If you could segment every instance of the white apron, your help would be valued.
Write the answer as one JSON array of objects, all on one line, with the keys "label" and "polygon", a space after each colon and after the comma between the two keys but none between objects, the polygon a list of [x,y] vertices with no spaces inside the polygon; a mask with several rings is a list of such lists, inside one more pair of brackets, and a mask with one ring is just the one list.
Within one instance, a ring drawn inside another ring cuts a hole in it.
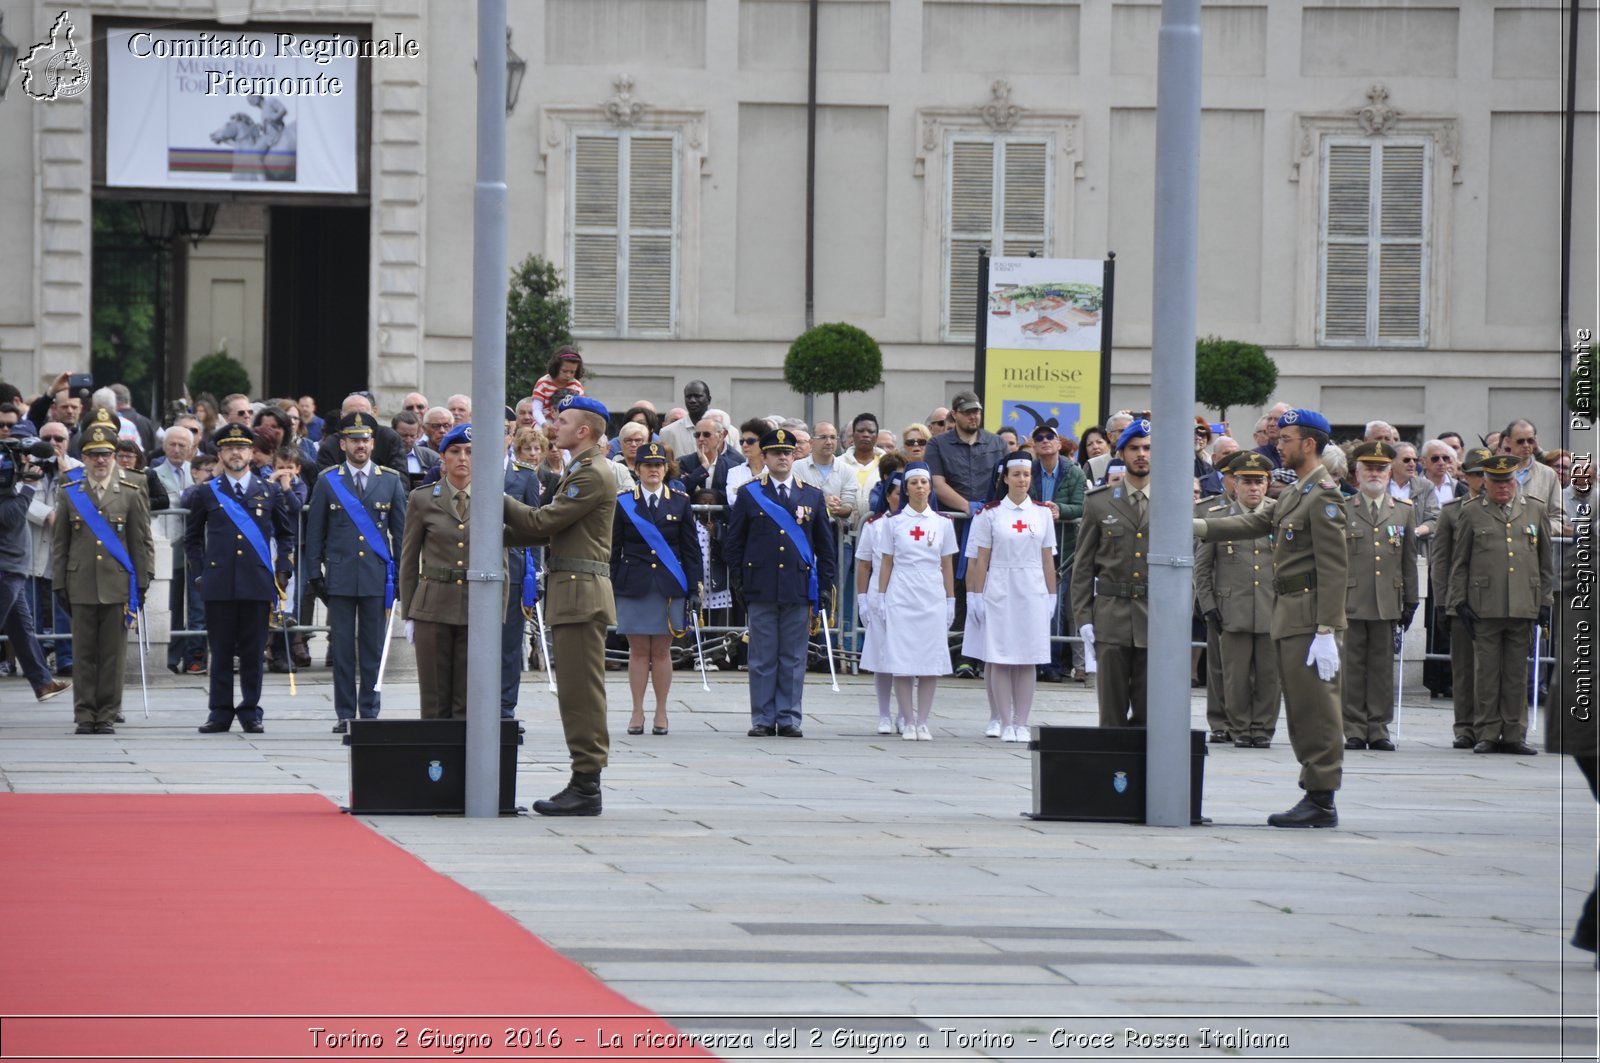
[{"label": "white apron", "polygon": [[1026,498],[1019,507],[1007,498],[986,507],[975,520],[967,541],[966,556],[974,559],[980,546],[990,549],[989,565],[984,588],[985,618],[978,622],[968,610],[962,648],[963,655],[994,664],[1038,665],[1051,662],[1050,621],[1054,611],[1054,596],[1047,593],[1041,552],[1055,553],[1055,534],[1049,508]]},{"label": "white apron", "polygon": [[938,676],[950,673],[948,631],[945,621],[945,592],[941,560],[959,550],[953,522],[930,508],[920,514],[909,508],[886,520],[877,547],[880,556],[893,556],[894,564],[885,598],[886,624],[881,670],[890,674],[912,676]]}]

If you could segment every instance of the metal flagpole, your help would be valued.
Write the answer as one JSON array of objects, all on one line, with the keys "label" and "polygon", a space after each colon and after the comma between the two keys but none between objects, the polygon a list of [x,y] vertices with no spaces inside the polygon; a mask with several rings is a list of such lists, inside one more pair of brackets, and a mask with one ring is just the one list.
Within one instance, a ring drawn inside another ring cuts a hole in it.
[{"label": "metal flagpole", "polygon": [[1528,731],[1531,735],[1538,730],[1538,697],[1541,659],[1541,632],[1539,623],[1535,619],[1534,626],[1532,684],[1530,699],[1530,711]]},{"label": "metal flagpole", "polygon": [[840,688],[837,681],[829,627],[828,612],[824,607],[821,611],[822,627],[829,668],[832,692],[839,692]]}]

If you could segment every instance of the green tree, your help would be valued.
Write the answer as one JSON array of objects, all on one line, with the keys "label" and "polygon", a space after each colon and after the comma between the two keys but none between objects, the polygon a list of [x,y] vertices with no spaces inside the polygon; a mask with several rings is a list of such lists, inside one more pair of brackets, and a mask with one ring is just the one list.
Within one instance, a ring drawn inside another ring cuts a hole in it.
[{"label": "green tree", "polygon": [[1582,351],[1574,361],[1568,387],[1568,408],[1571,413],[1588,421],[1591,425],[1595,423],[1596,391],[1596,358],[1593,346],[1589,346],[1587,350]]},{"label": "green tree", "polygon": [[556,348],[572,342],[570,331],[570,300],[564,295],[560,271],[538,255],[530,255],[512,270],[507,302],[506,371],[506,403],[512,405],[531,394]]},{"label": "green tree", "polygon": [[251,395],[251,383],[248,373],[241,364],[224,351],[218,351],[197,360],[190,369],[187,379],[187,385],[190,396],[197,397],[206,392],[219,399],[233,393]]},{"label": "green tree", "polygon": [[867,391],[881,384],[883,368],[882,352],[876,341],[860,328],[841,322],[820,324],[805,332],[793,342],[786,356],[784,367],[784,379],[792,389],[803,394],[832,393],[834,401],[834,421],[839,421],[839,393]]},{"label": "green tree", "polygon": [[1220,420],[1226,422],[1228,409],[1235,406],[1261,406],[1270,399],[1276,386],[1278,375],[1277,366],[1260,345],[1208,336],[1196,342],[1195,389],[1196,400],[1203,405],[1220,410]]}]

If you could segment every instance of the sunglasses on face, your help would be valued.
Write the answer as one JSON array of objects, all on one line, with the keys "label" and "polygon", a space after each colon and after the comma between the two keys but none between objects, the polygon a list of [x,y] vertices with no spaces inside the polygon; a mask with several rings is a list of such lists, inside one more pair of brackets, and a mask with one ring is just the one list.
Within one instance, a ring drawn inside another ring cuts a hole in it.
[{"label": "sunglasses on face", "polygon": [[1517,445],[1528,445],[1536,443],[1536,438],[1532,437],[1524,438],[1513,439],[1512,442]]},{"label": "sunglasses on face", "polygon": [[40,437],[43,441],[53,443],[64,443],[68,441],[68,437],[64,436],[42,436]]},{"label": "sunglasses on face", "polygon": [[740,441],[741,445],[748,446],[758,445],[760,441],[758,438],[752,437],[742,437]]},{"label": "sunglasses on face", "polygon": [[918,447],[918,448],[927,446],[927,441],[920,439],[907,439],[904,444],[908,447]]},{"label": "sunglasses on face", "polygon": [[698,431],[693,433],[695,438],[711,438],[717,433],[711,432],[702,432]]},{"label": "sunglasses on face", "polygon": [[1436,455],[1430,455],[1427,460],[1430,462],[1446,462],[1450,460],[1447,456],[1434,454]]},{"label": "sunglasses on face", "polygon": [[405,406],[405,409],[412,411],[422,411],[427,409],[426,405],[417,404]]}]

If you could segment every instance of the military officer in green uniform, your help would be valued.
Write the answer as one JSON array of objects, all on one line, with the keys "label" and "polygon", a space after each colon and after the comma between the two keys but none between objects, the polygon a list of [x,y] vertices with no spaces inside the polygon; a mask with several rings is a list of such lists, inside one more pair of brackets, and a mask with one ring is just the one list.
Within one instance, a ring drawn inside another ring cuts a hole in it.
[{"label": "military officer in green uniform", "polygon": [[399,570],[399,602],[403,609],[406,638],[415,645],[420,696],[420,713],[423,718],[465,717],[468,645],[466,569],[468,556],[472,442],[470,422],[454,426],[440,441],[442,475],[436,483],[412,490],[407,500]]},{"label": "military officer in green uniform", "polygon": [[615,481],[599,443],[607,428],[609,413],[599,401],[575,394],[561,401],[555,421],[555,445],[573,456],[549,500],[536,510],[507,497],[504,507],[508,547],[547,545],[545,613],[551,629],[559,708],[573,769],[569,785],[549,799],[535,802],[532,808],[541,815],[601,815],[600,775],[608,762],[609,741],[604,680],[605,627],[616,620],[610,573],[612,523],[616,507]]},{"label": "military officer in green uniform", "polygon": [[[1274,735],[1282,694],[1276,650],[1270,633],[1276,595],[1273,589],[1271,538],[1264,535],[1249,540],[1201,543],[1195,553],[1195,589],[1209,628],[1217,629],[1223,675],[1226,731],[1239,748],[1268,748]],[[1266,495],[1272,464],[1256,451],[1240,451],[1226,459],[1225,480],[1233,481],[1232,497],[1201,505],[1206,519],[1270,512],[1277,502]]]},{"label": "military officer in green uniform", "polygon": [[[1467,502],[1480,496],[1484,487],[1483,462],[1493,456],[1493,452],[1485,447],[1466,450],[1461,469],[1470,492],[1444,504],[1437,518],[1429,553],[1429,578],[1437,608],[1442,615],[1436,619],[1436,624],[1452,629],[1460,627],[1447,606],[1453,545],[1457,520]],[[1453,749],[1472,749],[1476,742],[1473,731],[1476,709],[1472,640],[1459,631],[1449,642],[1452,699],[1454,713],[1453,732]]]},{"label": "military officer in green uniform", "polygon": [[1529,662],[1535,623],[1548,624],[1553,604],[1553,566],[1545,500],[1521,493],[1514,476],[1520,459],[1513,455],[1495,455],[1482,464],[1488,480],[1483,495],[1464,503],[1455,528],[1448,602],[1473,642],[1477,711],[1474,721],[1475,753],[1501,752],[1530,756],[1538,752],[1526,742],[1529,697]]},{"label": "military officer in green uniform", "polygon": [[1116,452],[1126,465],[1126,476],[1118,483],[1095,488],[1086,494],[1071,578],[1071,609],[1085,647],[1092,646],[1098,667],[1096,686],[1100,727],[1146,726],[1148,633],[1147,556],[1149,541],[1147,492],[1151,465],[1148,420],[1135,420],[1118,437]]},{"label": "military officer in green uniform", "polygon": [[1338,674],[1340,663],[1339,635],[1346,625],[1345,599],[1348,570],[1343,502],[1338,487],[1319,459],[1329,442],[1330,426],[1316,410],[1292,409],[1280,416],[1278,448],[1283,467],[1295,473],[1298,481],[1284,489],[1273,508],[1228,517],[1195,519],[1194,535],[1204,541],[1239,541],[1272,533],[1275,601],[1271,626],[1285,699],[1290,741],[1301,767],[1299,783],[1306,795],[1292,809],[1268,817],[1269,825],[1281,827],[1337,827],[1334,794],[1342,782],[1342,750]]},{"label": "military officer in green uniform", "polygon": [[1341,695],[1346,750],[1394,751],[1396,747],[1388,729],[1394,717],[1395,684],[1394,661],[1396,622],[1402,631],[1410,626],[1418,606],[1416,515],[1411,501],[1394,499],[1388,488],[1397,448],[1379,440],[1359,444],[1350,455],[1356,464],[1358,494],[1346,502],[1349,575],[1346,604],[1348,626],[1344,638],[1345,664]]},{"label": "military officer in green uniform", "polygon": [[[1196,608],[1203,621],[1205,630],[1206,704],[1205,710],[1210,742],[1219,744],[1232,741],[1226,709],[1221,654],[1221,615],[1211,584],[1216,553],[1214,544],[1197,544],[1194,553],[1195,565],[1193,582]],[[1222,493],[1206,497],[1195,503],[1193,517],[1198,518],[1227,514],[1234,500],[1236,483],[1228,470],[1234,455],[1229,455],[1217,462],[1216,469],[1221,475]],[[1250,740],[1246,737],[1241,746],[1250,747]]]},{"label": "military officer in green uniform", "polygon": [[75,656],[74,712],[77,734],[114,734],[114,722],[120,722],[129,626],[143,601],[153,575],[154,558],[148,493],[142,476],[125,472],[114,462],[119,425],[102,409],[83,433],[81,451],[86,467],[82,480],[68,480],[58,499],[53,531],[54,587],[72,615]]}]

